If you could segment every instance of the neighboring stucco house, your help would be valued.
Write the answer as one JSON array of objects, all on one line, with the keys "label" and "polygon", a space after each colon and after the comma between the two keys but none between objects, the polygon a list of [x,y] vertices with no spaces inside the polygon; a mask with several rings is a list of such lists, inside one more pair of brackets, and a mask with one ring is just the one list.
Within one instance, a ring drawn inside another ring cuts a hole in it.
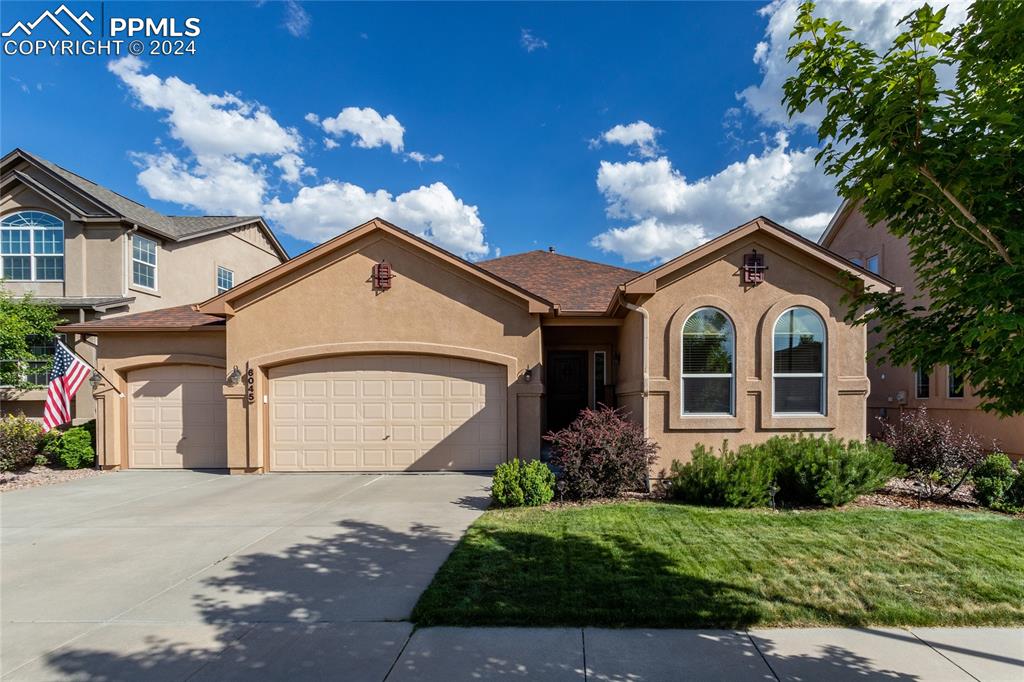
[{"label": "neighboring stucco house", "polygon": [[[28,293],[59,306],[62,318],[79,323],[204,300],[286,260],[288,256],[260,216],[165,216],[42,158],[16,148],[0,160],[0,277],[5,288],[17,295]],[[40,418],[46,389],[16,390],[0,388],[0,413],[23,413]],[[94,409],[91,390],[80,390],[75,407],[76,423],[93,417]],[[96,350],[88,343],[78,343],[74,350],[93,363]],[[53,341],[41,338],[35,345],[37,354],[52,352]],[[38,384],[47,383],[44,372],[29,377]]]},{"label": "neighboring stucco house", "polygon": [[[980,400],[972,394],[970,385],[957,375],[955,367],[941,366],[926,368],[894,367],[869,357],[868,369],[872,390],[868,398],[869,434],[879,435],[881,427],[880,419],[889,422],[897,420],[901,411],[926,407],[932,417],[950,421],[990,441],[995,439],[1003,450],[1014,455],[1024,455],[1024,416],[1001,418],[978,408]],[[884,276],[898,285],[909,299],[920,295],[907,241],[890,233],[884,224],[870,226],[856,204],[846,201],[837,211],[820,240],[821,245]],[[872,333],[868,339],[870,349],[876,347],[883,338]]]},{"label": "neighboring stucco house", "polygon": [[583,408],[600,403],[624,407],[662,447],[655,476],[674,459],[686,459],[696,442],[746,444],[780,433],[825,433],[848,439],[865,437],[866,366],[864,328],[845,324],[844,286],[892,287],[888,281],[761,217],[644,274],[540,250],[473,264],[377,218],[202,303],[68,325],[62,331],[98,341],[100,368],[118,385],[97,387],[99,460],[104,467],[212,467],[238,471],[488,470],[510,458],[539,456],[544,431],[566,424]]}]

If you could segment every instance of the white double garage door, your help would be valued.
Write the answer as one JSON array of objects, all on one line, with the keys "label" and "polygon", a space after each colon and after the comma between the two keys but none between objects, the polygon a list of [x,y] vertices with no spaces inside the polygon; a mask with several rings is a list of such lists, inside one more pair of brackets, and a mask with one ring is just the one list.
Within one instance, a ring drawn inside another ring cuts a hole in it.
[{"label": "white double garage door", "polygon": [[[505,459],[507,444],[507,384],[505,367],[468,360],[433,356],[369,355],[324,358],[270,369],[270,471],[490,470]],[[150,368],[130,377],[129,444],[132,467],[222,467],[226,464],[221,370],[197,367]]]}]

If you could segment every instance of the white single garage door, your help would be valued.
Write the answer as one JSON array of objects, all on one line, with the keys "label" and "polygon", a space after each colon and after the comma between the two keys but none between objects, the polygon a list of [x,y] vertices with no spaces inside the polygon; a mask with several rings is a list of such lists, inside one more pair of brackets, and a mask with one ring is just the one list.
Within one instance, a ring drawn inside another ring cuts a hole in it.
[{"label": "white single garage door", "polygon": [[191,365],[166,365],[129,372],[128,419],[129,466],[136,468],[226,468],[226,404],[222,392],[225,372],[219,368]]},{"label": "white single garage door", "polygon": [[506,457],[506,367],[481,362],[432,356],[369,355],[325,358],[270,369],[271,471],[475,470],[491,470]]}]

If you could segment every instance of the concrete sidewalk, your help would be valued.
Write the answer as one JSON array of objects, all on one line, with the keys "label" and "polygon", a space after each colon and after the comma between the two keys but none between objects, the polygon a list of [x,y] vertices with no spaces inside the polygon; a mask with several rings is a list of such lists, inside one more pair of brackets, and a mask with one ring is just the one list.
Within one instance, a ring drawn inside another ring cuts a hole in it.
[{"label": "concrete sidewalk", "polygon": [[1024,629],[979,628],[963,629],[928,628],[916,629],[878,628],[852,629],[769,629],[748,631],[695,630],[511,629],[426,628],[413,634],[386,680],[390,682],[421,680],[479,680],[517,678],[535,680],[589,680],[635,682],[687,680],[791,680],[796,681],[939,680],[1024,681]]}]

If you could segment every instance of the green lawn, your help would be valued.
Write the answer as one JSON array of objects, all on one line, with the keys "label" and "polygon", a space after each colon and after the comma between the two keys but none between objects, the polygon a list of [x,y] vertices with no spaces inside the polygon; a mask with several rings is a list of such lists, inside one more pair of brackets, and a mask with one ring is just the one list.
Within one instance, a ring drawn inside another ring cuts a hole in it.
[{"label": "green lawn", "polygon": [[471,527],[420,600],[412,617],[418,625],[610,626],[615,627],[739,627],[755,625],[1024,625],[1024,521],[994,514],[882,510],[773,512],[698,508],[666,503],[634,502],[577,507],[488,511]]}]

